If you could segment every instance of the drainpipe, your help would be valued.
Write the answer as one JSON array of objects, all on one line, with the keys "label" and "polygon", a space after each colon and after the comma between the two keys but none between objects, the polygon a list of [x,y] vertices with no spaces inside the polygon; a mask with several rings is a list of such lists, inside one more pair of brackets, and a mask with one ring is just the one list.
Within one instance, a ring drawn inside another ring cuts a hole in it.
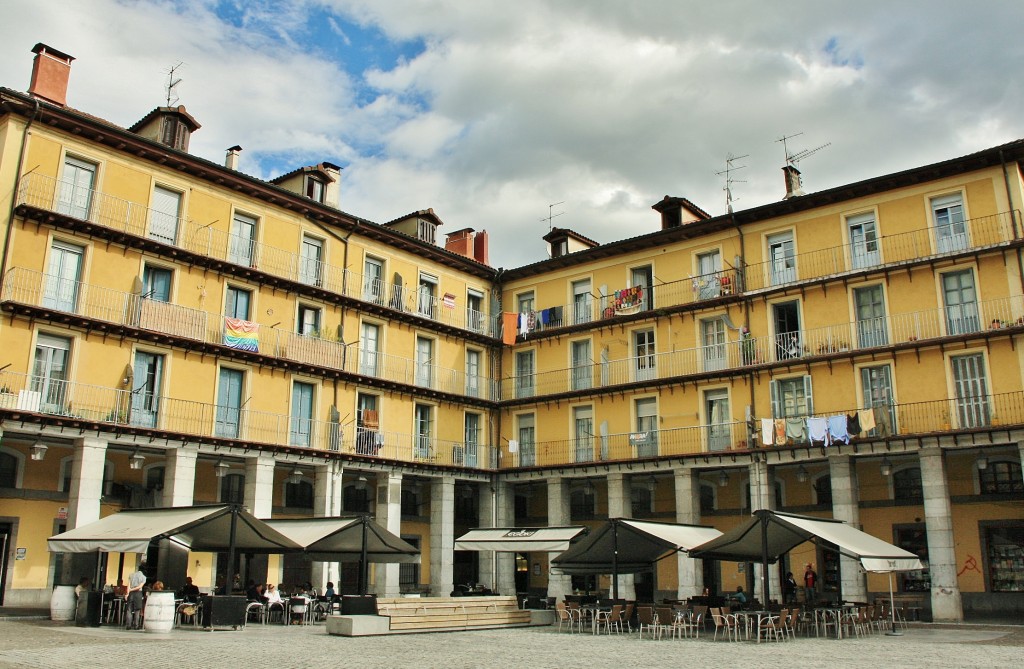
[{"label": "drainpipe", "polygon": [[[746,266],[745,240],[741,226],[736,220],[734,215],[730,212],[730,217],[738,233],[740,249],[741,265],[743,276],[742,289],[744,294],[743,301],[743,316],[744,326],[748,329],[748,333],[753,337],[750,327],[750,301],[746,294],[746,285],[747,281]],[[748,375],[749,399],[750,412],[753,417],[755,404],[754,375],[752,371]],[[748,447],[752,447],[754,443],[754,435],[750,423],[747,419],[747,412],[744,412],[744,421],[746,429]]]},{"label": "drainpipe", "polygon": [[[343,238],[332,229],[318,221],[307,217],[308,220],[324,232],[342,243],[344,247],[343,256],[343,279],[342,294],[347,296],[347,292],[348,276],[347,272],[349,251],[349,245],[348,241],[361,222],[357,219],[354,224],[347,234]],[[345,344],[343,333],[344,331],[344,322],[346,310],[342,306],[338,332],[340,343]]]},{"label": "drainpipe", "polygon": [[[1019,235],[1010,181],[1007,164],[1004,157],[1003,150],[999,149],[999,154],[1004,180],[1004,185],[1008,201],[1009,212],[1011,219],[1012,232],[1014,240],[1019,239]],[[1019,247],[1016,252],[1019,276],[1021,281],[1021,286],[1024,287],[1024,259],[1022,261],[1021,250]]]},{"label": "drainpipe", "polygon": [[16,171],[15,180],[4,238],[2,255],[0,255],[0,294],[2,294],[3,284],[6,274],[10,241],[13,230],[14,217],[21,185],[24,162],[30,130],[40,111],[40,104],[37,97],[34,101],[34,108],[24,129]]}]

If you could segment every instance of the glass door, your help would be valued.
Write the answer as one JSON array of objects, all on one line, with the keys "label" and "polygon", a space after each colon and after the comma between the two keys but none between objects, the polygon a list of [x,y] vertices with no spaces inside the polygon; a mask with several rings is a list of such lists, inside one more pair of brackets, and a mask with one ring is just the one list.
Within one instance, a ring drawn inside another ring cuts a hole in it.
[{"label": "glass door", "polygon": [[43,297],[43,306],[48,308],[66,312],[75,312],[77,308],[77,302],[79,291],[81,269],[83,264],[84,248],[56,241],[51,245],[49,273],[46,278],[46,285]]},{"label": "glass door", "polygon": [[215,435],[221,437],[236,438],[240,436],[240,426],[244,372],[235,369],[221,368],[219,375],[219,397],[216,414]]},{"label": "glass door", "polygon": [[40,334],[37,339],[31,386],[31,390],[40,394],[40,410],[45,413],[64,414],[68,392],[68,371],[71,343],[70,339]]},{"label": "glass door", "polygon": [[89,220],[91,204],[96,172],[96,165],[68,156],[65,159],[64,168],[59,188],[57,207],[59,213],[83,220]]},{"label": "glass door", "polygon": [[156,427],[158,423],[158,416],[162,378],[163,356],[143,351],[136,351],[134,359],[131,404],[131,424],[146,427]]}]

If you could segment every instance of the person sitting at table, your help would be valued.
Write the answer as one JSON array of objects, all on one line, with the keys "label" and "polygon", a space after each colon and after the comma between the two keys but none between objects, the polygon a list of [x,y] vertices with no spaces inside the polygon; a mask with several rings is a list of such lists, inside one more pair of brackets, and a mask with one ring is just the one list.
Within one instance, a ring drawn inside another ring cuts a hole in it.
[{"label": "person sitting at table", "polygon": [[248,601],[261,601],[261,593],[253,579],[250,579],[248,582],[245,593]]},{"label": "person sitting at table", "polygon": [[267,604],[282,604],[282,598],[278,589],[272,584],[268,584],[267,588],[264,594]]},{"label": "person sitting at table", "polygon": [[199,601],[200,593],[198,586],[194,585],[192,577],[187,576],[181,591],[181,597],[184,602],[191,603],[196,603]]},{"label": "person sitting at table", "polygon": [[736,592],[729,595],[729,598],[741,605],[745,605],[747,602],[747,598],[744,592],[743,586],[737,586]]},{"label": "person sitting at table", "polygon": [[336,595],[333,582],[327,582],[324,597],[329,600]]},{"label": "person sitting at table", "polygon": [[91,579],[88,577],[81,577],[79,584],[75,588],[75,592],[76,598],[81,597],[82,593],[91,590]]}]

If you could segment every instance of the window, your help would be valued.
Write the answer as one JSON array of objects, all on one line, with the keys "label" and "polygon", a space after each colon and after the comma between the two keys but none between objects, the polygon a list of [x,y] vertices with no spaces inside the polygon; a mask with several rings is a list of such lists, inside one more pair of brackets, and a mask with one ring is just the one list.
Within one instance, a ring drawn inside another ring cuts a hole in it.
[{"label": "window", "polygon": [[418,298],[418,313],[429,318],[434,318],[436,310],[436,298],[438,287],[438,281],[437,277],[430,275],[421,273],[419,277]]},{"label": "window", "polygon": [[636,268],[632,268],[630,272],[631,284],[632,287],[640,287],[642,290],[642,309],[646,311],[653,308],[653,271],[650,265]]},{"label": "window", "polygon": [[314,487],[311,482],[304,480],[296,482],[289,481],[285,483],[285,506],[293,508],[312,509],[314,505]]},{"label": "window", "polygon": [[986,373],[983,354],[978,353],[969,355],[951,356],[950,360],[952,368],[957,410],[957,425],[961,428],[972,428],[990,425],[990,415]]},{"label": "window", "polygon": [[590,462],[596,460],[595,453],[593,415],[592,407],[591,406],[573,408],[574,438],[575,462]]},{"label": "window", "polygon": [[860,368],[864,408],[874,409],[875,428],[868,432],[868,436],[888,436],[895,433],[895,409],[890,364]]},{"label": "window", "polygon": [[[1018,494],[1024,492],[1024,479],[1022,479],[1022,469],[1020,463],[1009,461],[991,461],[986,468],[978,470],[979,486],[981,494]],[[1020,565],[1024,569],[1024,564]]]},{"label": "window", "polygon": [[534,350],[527,351],[518,351],[515,355],[515,394],[517,398],[530,397],[534,395],[535,374],[534,361]]},{"label": "window", "polygon": [[378,362],[380,341],[379,343],[380,326],[376,324],[363,321],[361,324],[360,337],[360,373],[367,376],[379,376]]},{"label": "window", "polygon": [[366,481],[361,481],[355,484],[344,487],[344,498],[343,503],[345,511],[357,513],[370,513],[371,490]]},{"label": "window", "polygon": [[304,235],[302,240],[299,276],[299,281],[305,285],[322,286],[323,246],[323,240]]},{"label": "window", "polygon": [[216,409],[215,435],[221,437],[236,438],[240,436],[242,398],[244,379],[244,371],[227,368],[221,368],[219,374],[219,388],[218,405]]},{"label": "window", "polygon": [[419,239],[430,244],[434,244],[436,240],[436,225],[429,221],[419,218],[417,228],[417,233]]},{"label": "window", "polygon": [[941,274],[945,307],[947,335],[956,335],[980,331],[980,323],[973,271],[969,269]]},{"label": "window", "polygon": [[883,346],[888,343],[885,308],[882,285],[875,285],[870,287],[855,288],[853,292],[856,312],[857,324],[858,344],[860,348]]},{"label": "window", "polygon": [[715,487],[709,484],[701,483],[700,486],[700,513],[703,515],[713,513],[716,509],[716,498]]},{"label": "window", "polygon": [[58,213],[83,220],[89,220],[93,191],[97,169],[97,165],[66,155],[60,185],[57,206]]},{"label": "window", "polygon": [[[399,565],[399,581],[400,591],[407,592],[417,590],[420,586],[420,566],[418,563],[406,564],[404,563]],[[421,544],[420,537],[412,537],[402,534],[401,538],[418,550]]]},{"label": "window", "polygon": [[713,451],[729,450],[732,442],[730,430],[730,417],[728,391],[723,388],[721,389],[709,390],[704,392],[705,414],[707,422],[707,432],[708,450]]},{"label": "window", "polygon": [[535,451],[535,417],[532,413],[517,416],[517,429],[519,456],[519,462],[520,466],[532,466],[536,464]]},{"label": "window", "polygon": [[709,372],[721,370],[728,366],[726,347],[726,326],[723,318],[719,317],[700,321],[702,344],[702,355],[704,371]]},{"label": "window", "polygon": [[776,354],[778,361],[800,357],[803,353],[799,308],[799,303],[794,301],[772,304],[773,320],[776,342]]},{"label": "window", "polygon": [[880,257],[874,213],[865,213],[846,218],[850,241],[851,263],[854,269],[876,266],[880,263]]},{"label": "window", "polygon": [[374,258],[366,257],[364,261],[363,296],[364,301],[371,302],[380,305],[384,304],[386,291],[383,278],[384,266],[384,261]]},{"label": "window", "polygon": [[921,472],[919,467],[907,467],[892,472],[893,494],[893,500],[919,503],[923,501],[923,492],[921,476]]},{"label": "window", "polygon": [[811,386],[811,376],[806,376],[772,380],[770,384],[770,389],[772,412],[773,418],[800,417],[813,415],[812,391]]},{"label": "window", "polygon": [[245,475],[237,473],[229,473],[221,478],[220,502],[231,504],[244,504]]},{"label": "window", "polygon": [[466,312],[467,324],[467,328],[475,332],[481,333],[485,331],[486,319],[483,306],[483,294],[477,291],[471,289],[467,291],[467,308]]},{"label": "window", "polygon": [[187,124],[181,119],[171,115],[165,115],[162,119],[162,128],[161,143],[174,149],[183,151],[187,151],[190,134],[190,131]]},{"label": "window", "polygon": [[133,366],[133,378],[131,384],[131,414],[130,423],[135,426],[154,427],[158,426],[158,419],[164,360],[164,356],[144,351],[136,351]]},{"label": "window", "polygon": [[325,203],[326,187],[324,181],[316,177],[310,176],[306,176],[305,193],[306,197],[320,203]]},{"label": "window", "polygon": [[643,398],[635,401],[636,427],[635,437],[631,440],[635,449],[636,457],[652,457],[658,455],[658,427],[657,404],[656,398]]},{"label": "window", "polygon": [[151,203],[149,236],[153,239],[170,244],[175,244],[177,239],[179,220],[181,209],[182,194],[178,192],[159,186],[155,186]]},{"label": "window", "polygon": [[31,390],[40,393],[40,409],[46,413],[61,414],[65,412],[65,401],[68,395],[68,371],[70,360],[71,339],[60,337],[40,333],[37,338],[31,385]]},{"label": "window", "polygon": [[531,291],[517,295],[516,301],[518,313],[528,313],[534,311],[534,292],[532,291]]},{"label": "window", "polygon": [[721,296],[721,274],[722,266],[721,255],[718,249],[710,252],[697,254],[697,267],[698,275],[695,280],[696,298],[702,300],[715,298]]},{"label": "window", "polygon": [[572,384],[572,390],[583,390],[591,388],[592,384],[592,368],[591,345],[590,339],[571,342]]},{"label": "window", "polygon": [[414,411],[415,429],[416,439],[414,457],[422,459],[431,458],[433,447],[433,406],[421,404],[416,404]]},{"label": "window", "polygon": [[641,482],[638,484],[633,484],[630,489],[631,505],[631,517],[637,518],[650,517],[655,510],[654,505],[655,498],[653,490],[648,486],[646,482]]},{"label": "window", "polygon": [[940,254],[963,250],[968,247],[968,242],[961,194],[956,194],[931,199],[931,206],[935,228],[937,250]]},{"label": "window", "polygon": [[588,482],[586,484],[570,491],[570,515],[572,520],[585,520],[594,518],[596,511],[596,496],[594,487],[592,483]]},{"label": "window", "polygon": [[413,487],[403,487],[401,493],[401,515],[404,517],[416,517],[420,516],[420,509],[421,503],[420,498],[419,483],[415,482]]},{"label": "window", "polygon": [[466,349],[466,395],[473,397],[480,397],[480,375],[482,354],[481,351],[474,349]]},{"label": "window", "polygon": [[235,212],[232,223],[232,230],[229,239],[229,261],[235,264],[252,267],[257,267],[256,243],[257,233],[257,218]]},{"label": "window", "polygon": [[1024,592],[1024,524],[1012,521],[984,523],[984,533],[988,571],[989,589],[993,592]]},{"label": "window", "polygon": [[162,491],[164,484],[166,469],[162,466],[150,466],[146,472],[146,488],[150,491]]},{"label": "window", "polygon": [[306,336],[311,336],[315,337],[321,335],[321,309],[307,305],[298,304],[297,330],[298,334]]},{"label": "window", "polygon": [[635,381],[649,380],[656,377],[655,334],[653,330],[646,330],[633,333]]},{"label": "window", "polygon": [[814,482],[813,486],[816,505],[831,507],[832,503],[832,497],[831,480],[830,475],[819,476]]},{"label": "window", "polygon": [[312,445],[314,385],[297,381],[293,383],[291,409],[289,442],[291,446],[308,447]]},{"label": "window", "polygon": [[172,270],[165,268],[147,264],[144,268],[143,273],[143,289],[142,298],[166,303],[170,301],[171,286],[173,275]]},{"label": "window", "polygon": [[428,388],[433,387],[434,369],[434,340],[424,337],[416,337],[416,385]]},{"label": "window", "polygon": [[894,527],[894,544],[916,555],[922,562],[924,569],[904,572],[900,572],[898,583],[900,591],[907,592],[921,592],[930,590],[929,554],[926,528],[923,523]]},{"label": "window", "polygon": [[251,291],[246,289],[229,285],[226,290],[225,311],[225,316],[232,318],[248,321],[250,317]]},{"label": "window", "polygon": [[76,311],[83,260],[85,249],[82,247],[54,240],[50,249],[49,272],[46,278],[46,285],[43,297],[43,307],[72,313]]},{"label": "window", "polygon": [[572,281],[573,309],[573,323],[578,324],[590,322],[593,318],[592,307],[591,284],[589,280]]},{"label": "window", "polygon": [[13,454],[0,451],[0,488],[17,488],[18,468],[19,461]]},{"label": "window", "polygon": [[468,467],[476,467],[478,462],[478,454],[481,432],[481,418],[480,414],[472,413],[465,413],[464,446],[464,465]]},{"label": "window", "polygon": [[794,240],[792,232],[785,232],[767,236],[767,240],[770,269],[770,285],[779,285],[797,280]]}]

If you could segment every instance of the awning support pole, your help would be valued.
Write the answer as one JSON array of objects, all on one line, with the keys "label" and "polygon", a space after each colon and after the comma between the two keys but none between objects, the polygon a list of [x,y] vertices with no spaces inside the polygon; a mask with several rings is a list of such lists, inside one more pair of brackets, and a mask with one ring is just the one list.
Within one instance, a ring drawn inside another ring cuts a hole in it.
[{"label": "awning support pole", "polygon": [[769,589],[768,566],[769,566],[768,547],[768,527],[769,519],[767,511],[759,509],[758,513],[761,522],[762,538],[762,567],[761,571],[763,602],[763,606],[767,608],[769,604],[769,598],[770,594]]},{"label": "awning support pole", "polygon": [[236,545],[236,539],[237,523],[239,507],[237,504],[231,504],[230,509],[231,517],[229,535],[229,542],[227,564],[225,571],[224,594],[226,595],[231,594],[233,582]]},{"label": "awning support pole", "polygon": [[361,516],[362,530],[362,534],[359,569],[359,591],[360,595],[366,595],[368,586],[367,540],[368,530],[367,526],[368,520],[368,516]]},{"label": "awning support pole", "polygon": [[618,524],[617,520],[612,520],[613,544],[612,569],[612,598],[617,600],[619,596],[618,593]]}]

